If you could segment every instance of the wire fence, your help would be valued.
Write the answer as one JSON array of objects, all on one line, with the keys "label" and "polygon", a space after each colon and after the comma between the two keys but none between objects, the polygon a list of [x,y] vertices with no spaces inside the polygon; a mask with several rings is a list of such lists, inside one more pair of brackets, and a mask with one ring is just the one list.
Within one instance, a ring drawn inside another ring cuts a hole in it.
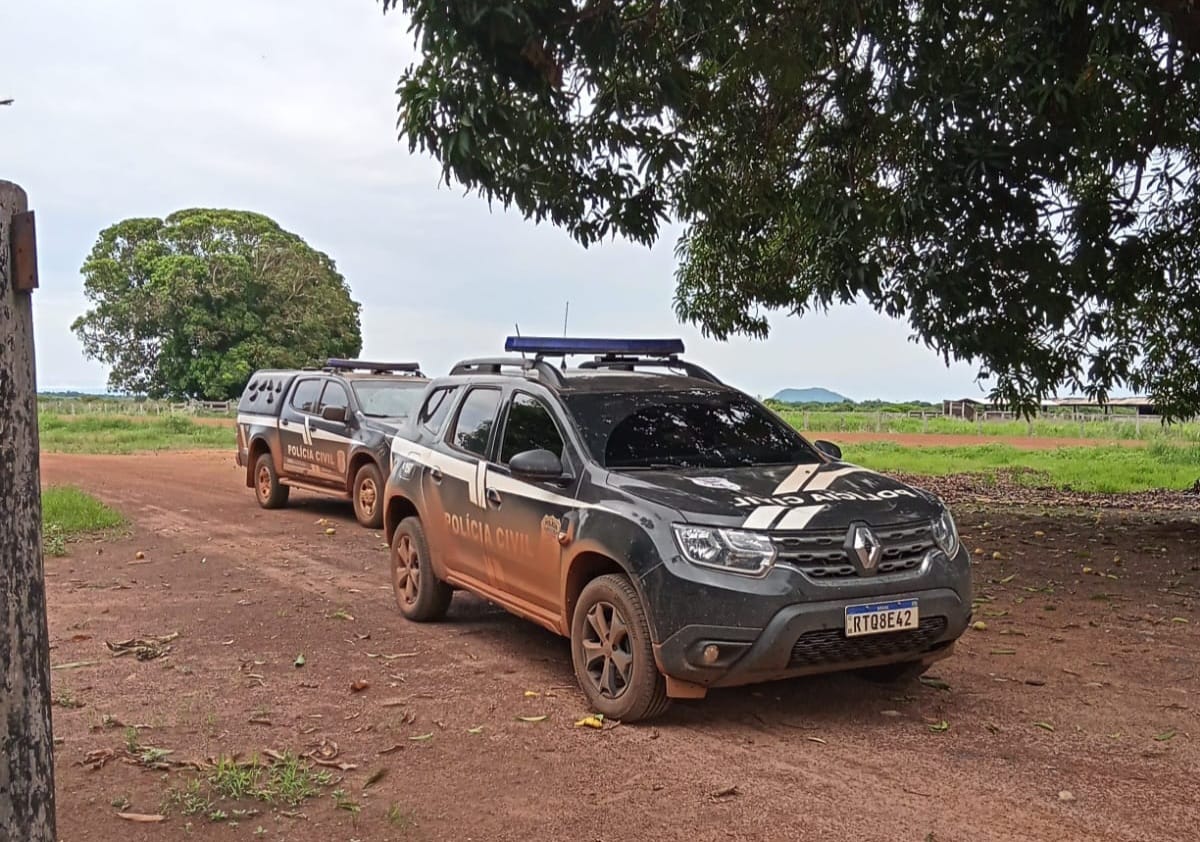
[{"label": "wire fence", "polygon": [[1159,416],[1128,414],[1111,414],[1062,412],[1023,419],[1011,413],[994,411],[980,412],[972,419],[948,417],[938,410],[898,412],[878,411],[831,411],[782,409],[780,413],[790,424],[805,432],[851,432],[855,433],[965,435],[986,438],[1042,437],[1059,439],[1138,440],[1165,439],[1200,443],[1200,421],[1168,423]]},{"label": "wire fence", "polygon": [[171,401],[93,398],[69,398],[39,397],[39,412],[58,415],[118,415],[151,416],[174,415],[230,417],[236,412],[236,401]]}]

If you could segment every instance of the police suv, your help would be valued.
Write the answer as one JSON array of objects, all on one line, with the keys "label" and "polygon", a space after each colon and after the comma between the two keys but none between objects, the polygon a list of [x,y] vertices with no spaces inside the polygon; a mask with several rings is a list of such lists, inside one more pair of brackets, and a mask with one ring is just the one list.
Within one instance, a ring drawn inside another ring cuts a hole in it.
[{"label": "police suv", "polygon": [[[810,442],[763,405],[686,360],[679,340],[615,340],[509,337],[505,348],[523,356],[463,361],[428,385],[417,414],[392,442],[393,464],[386,491],[385,529],[391,546],[392,584],[400,610],[411,621],[431,621],[445,615],[455,589],[469,590],[570,639],[575,674],[594,711],[626,721],[650,718],[665,710],[671,698],[702,698],[708,689],[848,669],[885,682],[911,679],[948,654],[971,618],[971,568],[950,511],[930,493],[842,461],[837,446]],[[568,370],[567,355],[594,357]]]},{"label": "police suv", "polygon": [[356,360],[330,359],[322,370],[259,370],[252,376],[239,401],[237,420],[237,465],[246,468],[246,486],[254,489],[259,504],[266,509],[286,505],[292,487],[353,502],[356,517],[363,526],[377,528],[383,524],[382,492],[390,461],[391,436],[417,406],[427,382],[417,363],[381,363]]}]

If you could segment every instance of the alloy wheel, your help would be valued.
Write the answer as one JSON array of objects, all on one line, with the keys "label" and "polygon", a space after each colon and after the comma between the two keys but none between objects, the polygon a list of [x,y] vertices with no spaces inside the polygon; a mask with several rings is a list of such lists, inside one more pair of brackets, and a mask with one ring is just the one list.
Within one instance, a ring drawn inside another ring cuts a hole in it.
[{"label": "alloy wheel", "polygon": [[408,605],[412,605],[416,602],[420,585],[420,559],[414,543],[409,535],[405,534],[401,536],[397,542],[393,567],[393,583],[396,594]]},{"label": "alloy wheel", "polygon": [[631,681],[634,657],[627,623],[615,606],[605,601],[598,601],[588,610],[582,642],[586,672],[599,694],[605,698],[616,699],[623,695]]}]

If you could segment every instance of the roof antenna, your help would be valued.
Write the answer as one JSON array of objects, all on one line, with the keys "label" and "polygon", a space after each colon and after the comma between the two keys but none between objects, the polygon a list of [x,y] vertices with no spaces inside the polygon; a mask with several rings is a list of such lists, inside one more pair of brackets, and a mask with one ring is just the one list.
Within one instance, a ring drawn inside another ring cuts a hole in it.
[{"label": "roof antenna", "polygon": [[[520,337],[519,324],[515,322],[514,325],[517,337]],[[523,360],[526,359],[524,351],[520,351]]]},{"label": "roof antenna", "polygon": [[564,317],[563,326],[563,333],[564,339],[567,335],[567,327],[569,312],[569,299],[565,305]]}]

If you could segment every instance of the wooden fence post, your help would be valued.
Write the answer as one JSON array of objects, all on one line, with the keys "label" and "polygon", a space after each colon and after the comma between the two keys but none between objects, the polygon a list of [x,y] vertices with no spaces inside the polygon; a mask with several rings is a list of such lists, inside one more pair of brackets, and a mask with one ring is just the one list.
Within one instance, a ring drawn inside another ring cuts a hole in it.
[{"label": "wooden fence post", "polygon": [[32,213],[27,213],[26,192],[10,182],[0,181],[0,717],[6,728],[0,746],[0,839],[27,842],[56,842],[56,830],[49,651],[43,567],[39,453],[31,292],[37,281]]}]

